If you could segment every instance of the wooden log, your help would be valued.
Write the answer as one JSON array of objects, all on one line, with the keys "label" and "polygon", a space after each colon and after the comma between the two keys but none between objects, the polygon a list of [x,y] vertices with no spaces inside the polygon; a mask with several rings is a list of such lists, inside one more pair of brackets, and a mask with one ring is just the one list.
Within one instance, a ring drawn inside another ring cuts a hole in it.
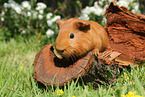
[{"label": "wooden log", "polygon": [[[58,59],[55,55],[53,51],[53,47],[52,44],[50,44],[43,47],[42,48],[37,54],[34,61],[33,66],[34,64],[34,69],[33,78],[37,81],[45,85],[45,86],[50,85],[56,86],[57,85],[63,86],[64,84],[72,81],[79,77],[83,77],[82,78],[85,84],[90,83],[94,83],[94,87],[97,87],[98,84],[105,84],[114,82],[119,75],[120,73],[120,69],[123,67],[119,67],[122,65],[120,65],[116,62],[106,63],[108,62],[104,59],[100,59],[102,58],[101,56],[106,56],[110,55],[111,56],[110,59],[112,60],[120,55],[121,54],[116,52],[115,51],[116,55],[112,55],[115,53],[111,53],[113,52],[112,49],[110,54],[110,51],[105,51],[107,52],[100,53],[100,57],[96,57],[93,52],[93,51],[90,52],[85,56],[75,61],[71,60],[62,59]],[[112,69],[107,69],[110,67]],[[80,81],[79,79],[79,82],[83,81],[82,80]],[[109,60],[108,58],[107,60]],[[111,65],[108,65],[109,64]]]},{"label": "wooden log", "polygon": [[110,40],[110,45],[112,49],[115,49],[133,59],[135,60],[133,61],[139,62],[145,60],[145,16],[141,14],[138,14],[136,15],[129,11],[128,11],[126,7],[120,7],[116,4],[115,0],[114,2],[111,2],[109,6],[106,8],[106,12],[105,12],[107,19],[107,23],[105,27],[106,31],[107,30]]},{"label": "wooden log", "polygon": [[54,53],[52,44],[51,44],[44,46],[37,54],[34,61],[34,74],[33,78],[47,86],[48,85],[55,85],[59,84],[60,85],[64,85],[64,83],[66,83],[80,76],[81,76],[89,70],[93,60],[93,56],[92,56],[91,52],[86,56],[82,58],[75,62],[71,61],[72,60],[61,59],[57,58]]}]

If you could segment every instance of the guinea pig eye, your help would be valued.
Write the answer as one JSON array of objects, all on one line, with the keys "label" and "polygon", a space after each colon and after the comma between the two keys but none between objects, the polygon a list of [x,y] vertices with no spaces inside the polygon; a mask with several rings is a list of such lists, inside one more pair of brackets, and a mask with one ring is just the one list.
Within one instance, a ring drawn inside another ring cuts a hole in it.
[{"label": "guinea pig eye", "polygon": [[74,34],[72,32],[70,35],[70,39],[73,39],[74,38]]}]

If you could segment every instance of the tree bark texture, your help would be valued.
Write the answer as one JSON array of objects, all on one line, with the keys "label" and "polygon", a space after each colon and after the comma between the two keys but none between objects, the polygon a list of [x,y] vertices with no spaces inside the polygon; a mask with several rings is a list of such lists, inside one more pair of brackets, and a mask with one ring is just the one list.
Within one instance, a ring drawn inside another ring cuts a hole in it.
[{"label": "tree bark texture", "polygon": [[115,3],[117,2],[112,2],[107,8],[105,13],[107,16],[107,23],[105,27],[106,31],[107,30],[110,40],[110,44],[113,49],[116,49],[123,54],[125,54],[134,59],[134,61],[141,61],[145,60],[145,16],[140,14],[138,14],[136,15],[129,11],[128,11],[126,7],[120,7]]}]

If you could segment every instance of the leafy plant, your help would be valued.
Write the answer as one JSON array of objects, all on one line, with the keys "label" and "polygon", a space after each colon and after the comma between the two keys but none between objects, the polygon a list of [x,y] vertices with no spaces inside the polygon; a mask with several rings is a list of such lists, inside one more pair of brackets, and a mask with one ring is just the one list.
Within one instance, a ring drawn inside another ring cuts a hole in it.
[{"label": "leafy plant", "polygon": [[[57,30],[57,27],[55,22],[57,19],[61,19],[62,18],[58,15],[55,15],[50,12],[49,8],[43,3],[38,3],[34,2],[24,1],[20,4],[19,4],[12,0],[9,0],[8,3],[4,3],[4,8],[1,14],[1,20],[2,26],[7,26],[7,27],[11,32],[12,33],[11,36],[14,37],[16,35],[21,35],[25,36],[36,35],[39,33],[38,40],[41,34],[44,35],[49,34],[49,38],[48,36],[49,39],[51,35],[54,35],[54,33],[48,33],[50,30],[50,28],[53,32]],[[36,4],[36,5],[33,4],[37,3]]]}]

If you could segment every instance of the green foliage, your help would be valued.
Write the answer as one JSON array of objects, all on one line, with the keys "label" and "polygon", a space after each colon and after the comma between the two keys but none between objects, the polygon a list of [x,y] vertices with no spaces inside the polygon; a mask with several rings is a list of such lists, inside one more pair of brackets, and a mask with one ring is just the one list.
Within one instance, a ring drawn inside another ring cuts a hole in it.
[{"label": "green foliage", "polygon": [[2,40],[6,40],[6,41],[10,39],[12,35],[12,33],[7,29],[9,28],[4,27],[0,27],[0,42]]},{"label": "green foliage", "polygon": [[[47,35],[48,39],[50,36],[57,35],[57,30],[58,30],[57,26],[55,22],[56,20],[62,18],[59,16],[51,13],[49,7],[48,9],[44,3],[37,3],[34,1],[25,1],[19,4],[12,0],[9,0],[8,3],[4,3],[3,7],[4,7],[1,14],[0,13],[1,19],[1,26],[3,27],[7,27],[9,31],[12,34],[9,36],[14,37],[18,35],[25,36],[25,37],[29,37],[33,35],[38,35],[38,33],[42,35]],[[48,31],[50,28],[53,32],[54,33],[49,33]],[[50,34],[48,35],[46,34]],[[39,40],[39,37],[38,38]]]}]

